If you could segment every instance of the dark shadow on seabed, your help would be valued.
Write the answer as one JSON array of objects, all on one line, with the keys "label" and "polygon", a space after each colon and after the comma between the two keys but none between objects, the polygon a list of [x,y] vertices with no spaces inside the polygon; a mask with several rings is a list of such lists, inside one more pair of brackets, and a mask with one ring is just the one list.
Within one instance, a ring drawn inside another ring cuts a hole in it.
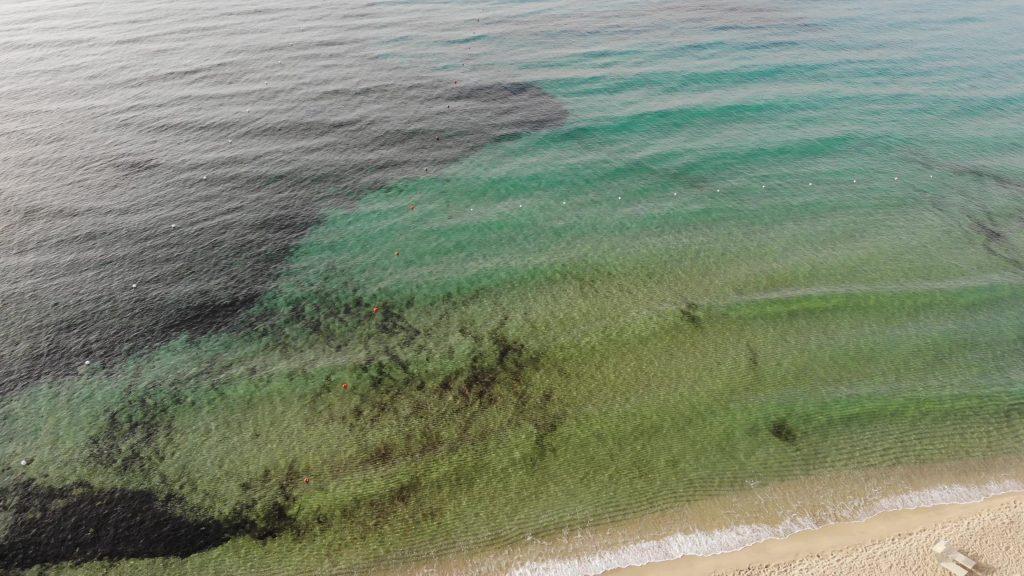
[{"label": "dark shadow on seabed", "polygon": [[172,498],[160,498],[148,491],[119,488],[100,489],[83,482],[59,487],[44,486],[28,479],[0,488],[0,518],[9,514],[17,518],[22,529],[9,531],[0,542],[0,569],[23,569],[45,562],[80,561],[137,557],[184,556],[225,542],[230,534],[229,527],[212,520],[201,521],[191,520],[174,509],[180,504]]},{"label": "dark shadow on seabed", "polygon": [[[216,123],[182,120],[155,109],[141,118],[114,110],[116,127],[126,141],[150,137],[168,149],[112,145],[110,150],[95,150],[69,132],[60,135],[69,142],[65,170],[80,170],[73,181],[48,171],[36,173],[32,162],[11,166],[13,194],[0,218],[0,244],[8,248],[0,259],[0,357],[0,393],[12,391],[39,380],[73,374],[84,362],[110,364],[184,332],[198,334],[225,327],[267,289],[293,245],[327,208],[349,206],[363,194],[401,179],[430,175],[495,141],[562,124],[568,114],[563,106],[539,87],[524,83],[462,85],[429,79],[410,83],[377,83],[353,88],[325,90],[305,106],[321,112],[303,114],[266,112],[261,119],[228,114]],[[242,143],[237,152],[218,156],[182,156],[181,143],[225,138]],[[0,138],[6,147],[17,148],[21,142],[46,135],[14,132]],[[100,203],[89,193],[100,188],[106,197]]]}]

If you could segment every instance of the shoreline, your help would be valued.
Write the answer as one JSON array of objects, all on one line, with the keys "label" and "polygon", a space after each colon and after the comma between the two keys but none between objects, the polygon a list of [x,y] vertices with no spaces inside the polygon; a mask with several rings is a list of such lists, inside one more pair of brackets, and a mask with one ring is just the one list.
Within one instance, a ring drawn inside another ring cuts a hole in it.
[{"label": "shoreline", "polygon": [[[395,567],[386,573],[395,576],[424,575],[593,576],[657,576],[680,575],[750,576],[803,574],[807,571],[758,572],[758,566],[795,561],[974,514],[1007,501],[1019,501],[1021,522],[1019,533],[1024,535],[1024,463],[1016,456],[960,460],[955,468],[947,462],[874,468],[856,472],[839,471],[793,479],[649,513],[634,518],[554,533],[534,534],[519,542]],[[944,534],[934,540],[945,538],[966,550],[955,537]],[[892,576],[909,576],[918,572],[895,571]],[[1021,551],[1020,573],[1024,576],[1024,550]],[[825,570],[820,576],[848,573]],[[935,541],[918,547],[927,552]]]},{"label": "shoreline", "polygon": [[[970,522],[977,526],[992,523],[995,518],[1017,520],[1020,528],[1024,528],[1024,491],[1011,491],[972,502],[942,504],[885,511],[863,520],[848,521],[800,531],[783,538],[771,538],[734,551],[706,556],[685,556],[678,559],[616,569],[604,572],[604,576],[730,575],[788,574],[790,570],[820,570],[822,574],[832,570],[856,567],[837,565],[844,562],[857,562],[857,555],[876,555],[867,548],[890,549],[897,556],[911,556],[910,565],[934,572],[938,567],[930,558],[930,546],[909,546],[907,540],[926,540],[936,531],[936,539],[946,537],[956,546],[972,551],[983,564],[992,554],[977,553],[985,543],[969,543],[970,538],[959,525]],[[1024,570],[1024,541],[1019,536],[1013,541],[986,542],[991,547],[998,548],[1019,559],[1020,564],[1006,565],[991,564],[997,574],[1017,574],[1009,569]]]}]

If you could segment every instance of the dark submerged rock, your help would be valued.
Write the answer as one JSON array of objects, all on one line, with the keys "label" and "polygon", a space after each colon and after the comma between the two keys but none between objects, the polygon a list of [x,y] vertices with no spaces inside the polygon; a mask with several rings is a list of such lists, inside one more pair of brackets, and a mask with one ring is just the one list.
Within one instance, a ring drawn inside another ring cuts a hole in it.
[{"label": "dark submerged rock", "polygon": [[84,482],[55,487],[44,485],[32,480],[21,480],[0,489],[0,517],[7,516],[11,521],[5,532],[0,533],[0,569],[17,569],[62,562],[82,562],[94,560],[169,556],[182,557],[222,544],[229,538],[226,527],[212,520],[196,520],[183,515],[180,499],[173,497],[160,497],[149,491],[120,488],[114,489],[101,489]]},{"label": "dark submerged rock", "polygon": [[771,434],[777,439],[787,443],[792,443],[796,442],[797,438],[796,432],[786,420],[782,419],[772,422],[770,430]]}]

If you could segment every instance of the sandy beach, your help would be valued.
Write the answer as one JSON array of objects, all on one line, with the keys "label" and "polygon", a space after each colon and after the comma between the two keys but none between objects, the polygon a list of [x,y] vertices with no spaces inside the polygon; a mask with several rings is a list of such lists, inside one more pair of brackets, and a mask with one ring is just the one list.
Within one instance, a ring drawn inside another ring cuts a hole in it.
[{"label": "sandy beach", "polygon": [[1016,493],[993,497],[977,503],[944,505],[918,509],[887,512],[862,522],[842,523],[811,531],[802,532],[785,539],[767,541],[736,552],[706,557],[692,557],[607,572],[607,576],[696,576],[705,575],[728,576],[781,576],[785,575],[820,576],[869,573],[875,575],[902,576],[928,576],[945,574],[931,555],[930,549],[938,540],[945,539],[978,562],[977,574],[1008,576],[1024,574],[1024,494]]}]

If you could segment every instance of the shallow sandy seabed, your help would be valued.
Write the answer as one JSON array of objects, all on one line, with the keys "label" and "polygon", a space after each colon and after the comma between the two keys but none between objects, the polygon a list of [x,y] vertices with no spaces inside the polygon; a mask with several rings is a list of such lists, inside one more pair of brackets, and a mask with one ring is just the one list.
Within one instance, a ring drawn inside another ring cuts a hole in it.
[{"label": "shallow sandy seabed", "polygon": [[839,524],[812,531],[802,532],[785,539],[767,541],[736,552],[707,557],[695,557],[608,572],[608,576],[667,576],[671,575],[764,576],[800,575],[804,576],[862,574],[901,576],[934,576],[945,574],[931,555],[930,548],[938,541],[944,539],[978,562],[977,574],[1011,576],[1024,574],[1024,494],[1016,493],[994,497],[978,503],[945,505],[919,509],[887,512],[865,521]]}]

